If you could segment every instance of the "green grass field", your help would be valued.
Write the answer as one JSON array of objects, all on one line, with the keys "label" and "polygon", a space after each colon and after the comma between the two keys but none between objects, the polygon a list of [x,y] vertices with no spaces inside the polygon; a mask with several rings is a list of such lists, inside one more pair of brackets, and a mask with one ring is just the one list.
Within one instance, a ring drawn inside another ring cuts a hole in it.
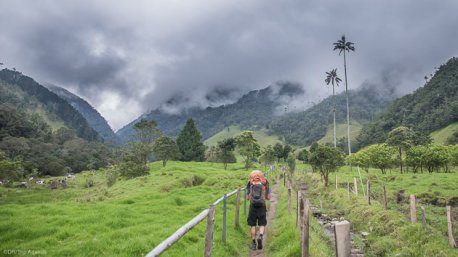
[{"label": "green grass field", "polygon": [[[328,143],[333,144],[333,124],[331,123],[327,128],[326,135],[317,142],[320,144],[324,144]],[[360,132],[362,128],[362,124],[361,124],[356,121],[351,121],[351,136],[352,142],[356,139]],[[336,136],[337,140],[342,137],[346,137],[347,133],[347,127],[346,123],[339,123],[337,124],[336,125]]]},{"label": "green grass field", "polygon": [[[323,205],[323,211],[334,217],[344,216],[352,222],[352,230],[370,232],[367,242],[363,243],[361,238],[357,240],[365,251],[366,256],[456,256],[457,252],[448,246],[446,211],[444,205],[453,202],[456,207],[458,180],[458,173],[445,173],[401,174],[396,170],[384,175],[378,170],[371,170],[367,173],[361,170],[364,189],[367,190],[367,178],[371,179],[371,189],[372,205],[368,206],[366,198],[362,194],[358,170],[354,167],[352,171],[347,167],[343,167],[337,172],[338,190],[335,189],[335,174],[330,175],[330,185],[325,189],[318,173],[305,172],[310,170],[310,166],[299,164],[298,180],[306,181],[310,189],[310,196],[312,203],[316,206]],[[415,194],[418,200],[417,209],[417,218],[420,223],[411,224],[409,218],[409,208],[408,199],[410,194]],[[388,210],[384,210],[382,205],[381,186],[382,181],[386,185],[388,200]],[[355,176],[357,179],[359,195],[347,194],[347,182],[353,184]],[[422,229],[420,206],[425,206],[427,226]],[[400,190],[404,190],[404,198],[398,205],[396,201],[396,195]],[[458,209],[454,208],[455,222],[458,217]],[[458,229],[455,225],[455,234],[458,234]],[[438,205],[430,204],[434,202]]]},{"label": "green grass field", "polygon": [[431,133],[431,138],[432,138],[434,143],[439,144],[445,144],[447,140],[454,132],[458,131],[458,122],[456,122],[444,128],[438,130]]},{"label": "green grass field", "polygon": [[[241,164],[229,165],[229,169],[225,172],[221,164],[169,162],[165,170],[161,168],[161,163],[152,163],[151,168],[151,175],[130,180],[121,180],[109,189],[105,184],[105,176],[103,172],[78,174],[76,179],[69,182],[70,188],[53,190],[45,188],[21,189],[0,187],[0,226],[1,244],[0,255],[10,255],[11,251],[18,253],[33,251],[49,256],[143,256],[225,193],[232,191],[239,186],[244,186],[248,173],[243,169]],[[247,256],[249,248],[248,230],[245,224],[245,217],[241,214],[241,228],[234,229],[235,196],[228,199],[227,221],[227,242],[224,246],[221,242],[222,214],[222,204],[217,206],[214,239],[214,256]],[[161,256],[203,256],[206,221],[203,221]],[[83,186],[89,177],[95,181],[95,186],[87,189]],[[200,185],[191,186],[193,182]]]},{"label": "green grass field", "polygon": [[[216,146],[218,142],[223,140],[227,138],[234,137],[241,133],[243,131],[237,126],[229,126],[213,136],[204,141],[204,144],[208,146]],[[253,135],[256,140],[257,140],[261,147],[265,147],[269,145],[273,145],[278,142],[283,144],[283,143],[278,137],[278,136],[271,135],[267,135],[264,131],[253,131]]]}]

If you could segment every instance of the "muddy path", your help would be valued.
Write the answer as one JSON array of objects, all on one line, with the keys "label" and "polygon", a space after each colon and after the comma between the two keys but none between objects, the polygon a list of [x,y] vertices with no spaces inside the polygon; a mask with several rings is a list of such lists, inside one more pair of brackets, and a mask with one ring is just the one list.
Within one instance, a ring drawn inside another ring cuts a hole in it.
[{"label": "muddy path", "polygon": [[263,249],[259,250],[250,250],[250,257],[256,256],[257,257],[264,257],[266,256],[265,251],[266,246],[268,243],[268,235],[269,229],[273,222],[275,217],[276,207],[278,199],[278,193],[279,179],[277,178],[274,185],[272,186],[270,194],[270,203],[269,208],[267,212],[267,225],[265,229],[264,236],[263,245]]}]

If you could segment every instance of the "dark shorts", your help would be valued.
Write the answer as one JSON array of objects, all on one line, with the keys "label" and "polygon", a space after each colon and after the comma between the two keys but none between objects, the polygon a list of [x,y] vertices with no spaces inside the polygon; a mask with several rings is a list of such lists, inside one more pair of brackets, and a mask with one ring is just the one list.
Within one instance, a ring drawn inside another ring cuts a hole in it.
[{"label": "dark shorts", "polygon": [[267,225],[266,212],[266,207],[265,205],[260,207],[254,207],[250,205],[249,213],[248,216],[247,221],[248,225],[252,226],[256,226],[256,224],[260,226],[264,226]]}]

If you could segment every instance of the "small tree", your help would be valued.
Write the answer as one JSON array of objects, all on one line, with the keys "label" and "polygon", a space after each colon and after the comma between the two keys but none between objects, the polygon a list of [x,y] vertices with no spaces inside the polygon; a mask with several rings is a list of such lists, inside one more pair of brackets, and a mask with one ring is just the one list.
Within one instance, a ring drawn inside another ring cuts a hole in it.
[{"label": "small tree", "polygon": [[276,158],[276,161],[279,162],[282,157],[283,159],[283,152],[284,154],[283,146],[282,144],[277,142],[273,147],[274,154]]},{"label": "small tree", "polygon": [[202,137],[193,120],[192,119],[188,119],[183,129],[179,134],[176,141],[178,147],[181,154],[181,160],[186,161],[203,161],[204,159],[205,147],[201,141]]},{"label": "small tree", "polygon": [[361,150],[357,152],[350,156],[347,156],[347,163],[351,163],[352,165],[360,167],[365,171],[368,173],[370,166],[370,157],[367,150]]},{"label": "small tree", "polygon": [[251,166],[253,159],[254,159],[260,155],[260,147],[256,140],[253,136],[253,132],[251,131],[243,131],[241,134],[236,137],[237,148],[239,152],[242,156],[244,160],[246,171]]},{"label": "small tree", "polygon": [[303,162],[304,163],[306,163],[308,161],[308,157],[309,153],[307,150],[308,149],[303,148],[305,149],[300,150],[298,154],[297,159]]},{"label": "small tree", "polygon": [[172,160],[177,158],[179,154],[179,150],[177,145],[175,141],[171,138],[166,136],[162,136],[156,140],[153,146],[153,152],[156,157],[163,162],[163,167],[165,167],[168,160]]},{"label": "small tree", "polygon": [[270,165],[274,164],[276,158],[275,155],[275,151],[274,151],[272,146],[270,145],[268,145],[262,152],[262,154],[260,158],[260,162],[266,166],[266,165]]},{"label": "small tree", "polygon": [[135,134],[134,136],[136,141],[130,143],[124,150],[122,154],[122,161],[118,167],[120,175],[129,178],[146,175],[149,173],[149,168],[147,167],[147,163],[152,152],[153,144],[155,139],[159,137],[161,133],[157,126],[156,122],[152,120],[150,121],[144,119],[134,125]]},{"label": "small tree", "polygon": [[227,164],[236,162],[236,159],[234,155],[234,151],[236,147],[236,140],[233,138],[228,138],[218,142],[218,144],[217,159],[223,163],[224,164],[224,168],[226,171],[227,167]]},{"label": "small tree", "polygon": [[293,150],[291,146],[287,144],[285,146],[284,144],[282,157],[286,162],[289,155],[289,153]]},{"label": "small tree", "polygon": [[310,155],[309,161],[320,173],[324,180],[325,187],[328,185],[328,180],[330,172],[337,172],[338,168],[344,165],[344,155],[341,151],[336,148],[331,147],[324,145],[318,145],[314,151]]},{"label": "small tree", "polygon": [[288,156],[286,162],[287,160],[287,162],[289,169],[289,170],[291,174],[294,173],[296,165],[296,158],[294,154],[294,153],[290,152]]},{"label": "small tree", "polygon": [[148,121],[148,120],[143,119],[134,125],[135,135],[136,142],[133,142],[136,153],[138,156],[138,160],[140,164],[146,165],[151,154],[154,140],[158,138],[161,134],[160,130],[157,127],[157,123],[152,120]]},{"label": "small tree", "polygon": [[395,155],[396,150],[394,148],[390,147],[385,144],[376,144],[368,147],[366,150],[370,159],[370,165],[373,167],[378,168],[381,170],[382,174],[386,174],[386,169],[392,167],[393,163],[393,158]]},{"label": "small tree", "polygon": [[215,146],[210,146],[205,152],[205,158],[207,162],[211,162],[215,163],[218,162],[218,148]]},{"label": "small tree", "polygon": [[409,128],[401,126],[394,129],[388,134],[388,138],[386,142],[389,146],[396,147],[398,150],[399,156],[399,160],[401,175],[403,172],[403,162],[402,153],[410,148],[413,144],[413,132]]}]

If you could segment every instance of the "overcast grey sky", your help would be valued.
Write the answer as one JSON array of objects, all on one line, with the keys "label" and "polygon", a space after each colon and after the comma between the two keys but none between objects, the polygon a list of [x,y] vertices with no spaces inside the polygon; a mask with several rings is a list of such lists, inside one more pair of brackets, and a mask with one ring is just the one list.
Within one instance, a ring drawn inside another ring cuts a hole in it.
[{"label": "overcast grey sky", "polygon": [[85,98],[105,117],[114,129],[118,129],[147,111],[156,108],[175,95],[189,95],[186,105],[207,105],[205,95],[217,88],[247,90],[262,88],[281,80],[303,84],[309,101],[332,93],[324,84],[325,72],[335,67],[343,79],[343,58],[334,51],[332,44],[345,34],[348,40],[355,43],[356,52],[350,53],[348,60],[349,89],[355,89],[366,81],[381,86],[393,86],[401,93],[409,92],[424,84],[423,77],[453,56],[458,56],[458,0],[335,0],[331,1],[315,0],[136,0],[132,1],[88,0],[71,1],[67,0],[0,0],[0,60],[9,68],[15,68],[41,82],[49,82],[63,87]]}]

